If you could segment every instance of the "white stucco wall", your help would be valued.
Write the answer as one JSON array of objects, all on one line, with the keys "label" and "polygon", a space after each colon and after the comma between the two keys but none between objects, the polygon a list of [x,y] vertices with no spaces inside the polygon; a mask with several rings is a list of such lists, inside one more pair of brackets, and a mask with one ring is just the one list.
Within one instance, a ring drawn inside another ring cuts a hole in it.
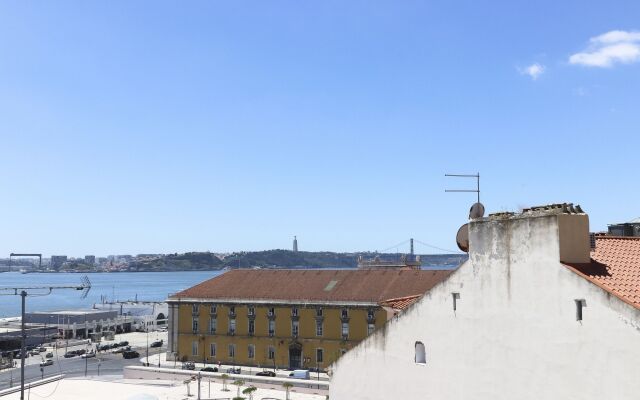
[{"label": "white stucco wall", "polygon": [[[640,399],[640,311],[613,297],[560,264],[557,215],[531,218],[514,218],[500,221],[484,220],[470,223],[470,259],[445,281],[435,287],[416,304],[351,350],[334,365],[330,394],[331,400],[374,399],[448,399],[473,400],[616,399]],[[414,364],[414,347],[417,340],[425,344],[427,355],[427,364]],[[576,321],[575,299],[586,299],[582,322]],[[452,291],[460,293],[455,314],[453,308]]]}]

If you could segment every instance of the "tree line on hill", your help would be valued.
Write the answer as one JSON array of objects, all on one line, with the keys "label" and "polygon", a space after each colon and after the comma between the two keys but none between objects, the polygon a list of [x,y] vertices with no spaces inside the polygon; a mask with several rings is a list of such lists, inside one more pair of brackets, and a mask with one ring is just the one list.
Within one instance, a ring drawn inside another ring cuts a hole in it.
[{"label": "tree line on hill", "polygon": [[[259,267],[266,268],[357,268],[358,258],[362,256],[367,259],[379,256],[383,258],[399,257],[397,254],[387,254],[368,252],[349,253],[292,251],[288,250],[266,250],[264,251],[242,252],[231,253],[220,258],[216,254],[208,252],[190,252],[182,254],[170,254],[150,259],[136,260],[130,262],[128,270],[133,271],[166,271],[189,270],[212,270]],[[455,267],[467,259],[466,254],[443,254],[439,255],[421,255],[423,266],[440,266]]]}]

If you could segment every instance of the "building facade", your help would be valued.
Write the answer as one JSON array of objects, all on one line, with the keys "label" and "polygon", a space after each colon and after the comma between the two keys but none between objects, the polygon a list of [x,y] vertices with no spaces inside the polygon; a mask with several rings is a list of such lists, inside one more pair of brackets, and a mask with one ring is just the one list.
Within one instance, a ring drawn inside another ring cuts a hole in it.
[{"label": "building facade", "polygon": [[427,398],[466,400],[612,399],[623,400],[637,399],[640,388],[638,369],[640,365],[640,238],[595,237],[595,249],[590,252],[588,215],[571,210],[567,205],[530,208],[521,214],[503,213],[473,220],[469,224],[469,260],[380,331],[375,332],[331,366],[330,398],[339,399]]},{"label": "building facade", "polygon": [[325,368],[371,333],[385,324],[387,320],[451,273],[451,271],[357,271],[253,270],[234,270],[170,297],[169,302],[169,332],[168,357],[199,362],[217,362],[251,366],[289,368]]}]

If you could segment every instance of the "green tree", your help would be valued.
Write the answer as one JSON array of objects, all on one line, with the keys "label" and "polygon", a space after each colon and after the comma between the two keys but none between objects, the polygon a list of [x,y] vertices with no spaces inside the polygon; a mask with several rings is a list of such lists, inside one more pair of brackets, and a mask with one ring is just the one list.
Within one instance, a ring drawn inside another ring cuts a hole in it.
[{"label": "green tree", "polygon": [[254,393],[257,389],[257,387],[253,386],[249,386],[242,391],[242,393],[249,396],[249,400],[253,400],[253,391]]},{"label": "green tree", "polygon": [[240,392],[241,386],[245,384],[245,381],[240,379],[236,380],[231,384],[238,386],[237,387],[237,398],[240,398]]},{"label": "green tree", "polygon": [[290,400],[290,389],[294,386],[292,383],[286,382],[282,384],[282,387],[284,387],[286,391],[286,400]]},{"label": "green tree", "polygon": [[221,377],[223,385],[222,391],[229,391],[229,389],[227,387],[227,380],[229,379],[229,375],[225,374],[222,374]]}]

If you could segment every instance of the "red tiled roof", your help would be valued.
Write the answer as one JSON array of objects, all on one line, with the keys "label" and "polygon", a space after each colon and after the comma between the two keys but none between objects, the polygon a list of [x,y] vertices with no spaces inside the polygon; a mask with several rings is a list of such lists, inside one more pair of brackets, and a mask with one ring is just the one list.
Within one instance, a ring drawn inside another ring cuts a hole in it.
[{"label": "red tiled roof", "polygon": [[394,299],[423,294],[450,275],[453,270],[232,270],[171,296],[171,299],[184,298],[195,298],[229,300],[303,301],[337,302],[359,302],[378,303],[387,299]]},{"label": "red tiled roof", "polygon": [[592,263],[586,264],[575,264],[567,265],[570,269],[629,304],[640,309],[640,237],[595,236],[596,245],[591,254]]},{"label": "red tiled roof", "polygon": [[407,308],[411,305],[415,303],[416,301],[422,297],[422,293],[421,295],[415,295],[403,297],[401,298],[389,299],[379,302],[380,305],[384,307],[389,307],[395,310],[403,310]]}]

